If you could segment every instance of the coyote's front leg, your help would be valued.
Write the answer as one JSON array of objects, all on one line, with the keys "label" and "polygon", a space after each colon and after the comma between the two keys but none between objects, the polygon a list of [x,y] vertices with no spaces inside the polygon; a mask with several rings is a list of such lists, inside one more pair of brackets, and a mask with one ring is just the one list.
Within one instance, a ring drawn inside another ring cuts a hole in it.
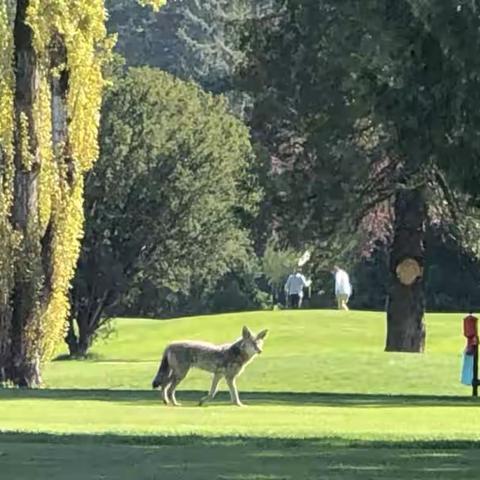
[{"label": "coyote's front leg", "polygon": [[227,377],[226,380],[228,386],[230,391],[231,401],[236,405],[240,407],[241,407],[245,406],[243,405],[239,398],[235,377]]}]

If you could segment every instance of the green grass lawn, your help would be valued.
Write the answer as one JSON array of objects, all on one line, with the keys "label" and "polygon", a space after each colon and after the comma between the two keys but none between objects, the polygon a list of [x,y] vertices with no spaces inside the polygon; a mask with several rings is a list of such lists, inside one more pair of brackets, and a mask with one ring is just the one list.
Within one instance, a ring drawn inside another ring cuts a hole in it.
[{"label": "green grass lawn", "polygon": [[403,444],[351,444],[335,440],[301,440],[293,441],[264,439],[235,439],[227,438],[214,441],[203,438],[189,438],[172,442],[149,439],[138,444],[131,439],[106,438],[100,441],[86,437],[79,438],[12,435],[0,435],[0,455],[1,477],[10,480],[29,480],[34,479],[67,480],[135,480],[139,479],[184,480],[299,480],[304,479],[361,480],[382,479],[463,480],[478,478],[480,463],[478,451],[473,448],[462,448],[445,445]]},{"label": "green grass lawn", "polygon": [[[145,320],[120,320],[116,322],[117,330],[111,339],[101,343],[92,350],[96,360],[78,362],[72,361],[52,362],[45,370],[45,385],[54,388],[86,388],[149,389],[165,345],[171,340],[186,339],[201,339],[221,343],[232,341],[240,335],[242,325],[246,324],[256,332],[265,327],[270,329],[263,354],[251,364],[238,382],[242,390],[269,392],[307,392],[453,395],[469,395],[469,390],[458,383],[461,354],[464,345],[461,326],[462,315],[427,315],[427,353],[422,355],[384,353],[385,315],[380,313],[321,311],[277,311],[198,317],[167,321]],[[204,390],[208,388],[208,374],[193,370],[179,389]]]},{"label": "green grass lawn", "polygon": [[[0,390],[0,466],[0,471],[10,473],[4,478],[35,478],[62,479],[65,467],[72,464],[71,478],[199,478],[251,479],[342,478],[469,478],[480,469],[480,459],[471,459],[480,439],[480,403],[469,397],[470,389],[459,384],[460,359],[464,341],[461,334],[461,315],[427,315],[427,351],[422,356],[384,353],[384,314],[372,313],[317,311],[277,311],[189,318],[169,321],[141,320],[117,320],[116,335],[94,347],[94,361],[55,361],[46,366],[44,376],[47,389],[34,391]],[[225,390],[212,405],[201,408],[195,404],[210,384],[208,374],[193,371],[180,387],[177,397],[185,406],[178,408],[161,406],[158,393],[148,389],[167,341],[190,338],[224,343],[238,337],[243,323],[255,330],[270,328],[263,353],[246,370],[239,382],[240,396],[247,406],[244,410],[229,405]]]}]

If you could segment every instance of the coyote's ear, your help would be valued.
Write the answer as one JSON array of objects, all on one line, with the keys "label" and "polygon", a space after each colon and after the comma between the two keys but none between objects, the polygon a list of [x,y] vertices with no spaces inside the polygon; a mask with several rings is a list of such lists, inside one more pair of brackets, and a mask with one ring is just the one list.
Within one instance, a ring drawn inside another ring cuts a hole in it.
[{"label": "coyote's ear", "polygon": [[262,340],[266,338],[268,334],[268,329],[264,329],[266,330],[263,330],[257,335],[256,340]]},{"label": "coyote's ear", "polygon": [[252,338],[252,334],[248,327],[244,326],[242,330],[242,336],[245,340],[251,338]]}]

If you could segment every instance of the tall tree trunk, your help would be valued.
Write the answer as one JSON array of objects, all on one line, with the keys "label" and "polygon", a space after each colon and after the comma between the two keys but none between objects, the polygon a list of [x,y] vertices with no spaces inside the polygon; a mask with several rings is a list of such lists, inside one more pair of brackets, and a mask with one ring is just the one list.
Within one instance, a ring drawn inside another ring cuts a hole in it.
[{"label": "tall tree trunk", "polygon": [[[68,347],[70,357],[75,358],[82,358],[86,357],[89,350],[93,343],[95,332],[88,328],[88,319],[83,317],[83,321],[70,316],[69,319],[69,326],[65,341]],[[75,331],[74,325],[76,322],[78,329],[78,335]]]},{"label": "tall tree trunk", "polygon": [[[39,216],[39,177],[41,162],[36,121],[34,111],[40,87],[40,71],[38,59],[33,44],[33,32],[26,20],[29,0],[18,0],[14,28],[15,74],[15,96],[14,100],[15,122],[15,153],[14,160],[15,170],[12,221],[15,230],[21,234],[20,253],[15,261],[13,293],[11,299],[11,340],[9,357],[5,362],[3,377],[19,386],[34,387],[41,383],[40,366],[42,354],[42,316],[51,299],[53,270],[54,221],[51,217],[46,227],[41,228]],[[66,103],[68,76],[64,70],[60,76],[55,74],[50,76],[52,124],[52,141],[55,154],[59,161],[67,162],[68,178],[74,178],[70,166],[70,158],[65,151],[68,147]],[[52,72],[66,64],[66,53],[63,38],[58,35],[52,39],[50,54]],[[47,123],[48,117],[41,120]]]},{"label": "tall tree trunk", "polygon": [[69,315],[68,324],[68,328],[67,333],[65,337],[65,341],[69,350],[69,356],[73,358],[77,356],[78,348],[78,338],[74,326],[75,321],[72,315]]},{"label": "tall tree trunk", "polygon": [[397,193],[395,201],[395,209],[394,240],[391,248],[390,259],[389,291],[387,311],[387,328],[386,351],[409,352],[420,352],[424,351],[425,335],[424,313],[425,307],[424,280],[425,244],[426,202],[424,188],[413,190],[407,190]]},{"label": "tall tree trunk", "polygon": [[40,166],[39,150],[36,127],[33,112],[34,105],[39,89],[39,71],[38,60],[33,45],[33,33],[26,21],[29,0],[18,0],[14,29],[15,71],[15,95],[14,99],[15,119],[15,163],[14,194],[12,218],[14,227],[21,235],[21,260],[16,262],[15,271],[14,289],[11,302],[12,308],[12,326],[10,363],[7,367],[8,372],[7,377],[20,386],[34,387],[40,383],[40,355],[39,346],[35,339],[35,332],[39,325],[39,308],[38,301],[40,288],[43,282],[40,256],[41,248],[38,236],[38,177]]}]

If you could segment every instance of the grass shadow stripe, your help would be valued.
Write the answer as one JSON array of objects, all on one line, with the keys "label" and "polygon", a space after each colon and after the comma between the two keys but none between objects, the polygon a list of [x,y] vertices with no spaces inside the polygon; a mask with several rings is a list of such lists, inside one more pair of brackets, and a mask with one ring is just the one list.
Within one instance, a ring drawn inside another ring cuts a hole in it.
[{"label": "grass shadow stripe", "polygon": [[[240,391],[242,399],[258,404],[304,406],[353,407],[372,407],[376,408],[387,407],[391,408],[424,406],[425,407],[443,407],[447,406],[470,407],[480,407],[480,400],[470,397],[421,395],[394,395],[320,392],[298,392]],[[5,388],[0,390],[0,400],[19,400],[26,399],[76,401],[133,402],[159,402],[159,393],[152,390],[90,389],[36,389],[30,390]],[[178,395],[179,399],[186,401],[196,402],[205,394],[205,390],[179,390]],[[228,401],[228,395],[224,390],[218,393],[218,401]]]}]

